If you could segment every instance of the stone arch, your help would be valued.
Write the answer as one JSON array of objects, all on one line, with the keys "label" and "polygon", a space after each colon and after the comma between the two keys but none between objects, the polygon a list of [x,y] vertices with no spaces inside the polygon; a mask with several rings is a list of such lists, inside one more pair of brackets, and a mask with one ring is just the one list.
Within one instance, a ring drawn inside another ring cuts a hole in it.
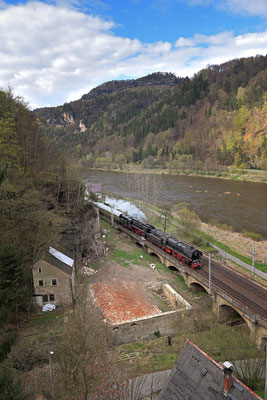
[{"label": "stone arch", "polygon": [[147,248],[147,252],[150,256],[157,257],[157,260],[158,258],[160,262],[164,264],[164,262],[163,257],[162,257],[155,252],[149,248]]},{"label": "stone arch", "polygon": [[174,272],[180,273],[179,269],[176,267],[172,265],[166,265],[168,269],[172,270],[170,271],[176,271]]},{"label": "stone arch", "polygon": [[194,291],[192,292],[197,292],[208,293],[207,288],[201,284],[197,282],[191,282],[189,286],[190,290]]},{"label": "stone arch", "polygon": [[218,318],[220,322],[230,322],[232,323],[240,321],[240,323],[246,323],[246,321],[242,316],[239,311],[227,304],[220,304],[218,308]]},{"label": "stone arch", "polygon": [[263,350],[266,350],[267,342],[267,336],[261,336],[260,339],[260,345]]}]

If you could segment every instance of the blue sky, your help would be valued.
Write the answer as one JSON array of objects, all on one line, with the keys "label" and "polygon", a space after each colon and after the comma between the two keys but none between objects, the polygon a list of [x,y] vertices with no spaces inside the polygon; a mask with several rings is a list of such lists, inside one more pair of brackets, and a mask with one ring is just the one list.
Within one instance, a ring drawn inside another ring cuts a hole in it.
[{"label": "blue sky", "polygon": [[130,0],[52,1],[0,1],[0,87],[9,85],[33,107],[55,105],[79,98],[96,86],[108,80],[139,77],[155,71],[172,72],[179,76],[191,76],[209,64],[218,64],[231,59],[267,53],[267,0]]}]

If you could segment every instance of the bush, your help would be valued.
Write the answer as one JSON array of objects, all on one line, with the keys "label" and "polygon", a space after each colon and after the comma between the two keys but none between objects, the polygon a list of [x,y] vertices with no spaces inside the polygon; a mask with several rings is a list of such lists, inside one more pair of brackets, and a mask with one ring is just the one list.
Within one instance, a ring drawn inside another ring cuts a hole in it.
[{"label": "bush", "polygon": [[196,246],[200,246],[203,245],[203,241],[201,237],[197,236],[193,235],[195,236],[191,236],[190,235],[189,240],[192,244]]},{"label": "bush", "polygon": [[41,367],[49,362],[47,347],[38,343],[34,343],[26,347],[22,346],[13,349],[8,358],[12,368],[22,372],[26,371],[30,371],[32,369],[37,366]]},{"label": "bush", "polygon": [[228,231],[234,231],[234,228],[231,226],[225,223],[222,223],[217,220],[213,218],[211,220],[210,218],[210,223],[220,229]]},{"label": "bush", "polygon": [[262,238],[262,236],[261,235],[257,233],[251,232],[244,230],[240,232],[242,233],[241,234],[246,237],[250,238],[256,241],[260,241]]},{"label": "bush", "polygon": [[0,400],[26,400],[26,397],[23,392],[23,388],[21,382],[17,379],[16,381],[14,378],[12,373],[9,369],[2,365],[1,367],[0,365],[0,389],[1,387],[0,396]]}]

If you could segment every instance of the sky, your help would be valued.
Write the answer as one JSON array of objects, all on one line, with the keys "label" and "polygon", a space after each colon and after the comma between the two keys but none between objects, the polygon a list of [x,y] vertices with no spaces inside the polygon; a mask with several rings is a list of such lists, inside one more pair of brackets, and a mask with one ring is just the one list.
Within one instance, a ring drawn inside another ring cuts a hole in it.
[{"label": "sky", "polygon": [[191,76],[209,65],[219,64],[232,59],[267,54],[267,0],[58,0],[34,1],[0,0],[0,88],[11,87],[16,95],[22,96],[32,109],[38,107],[59,105],[78,99],[98,85],[111,80],[137,78],[153,72],[171,72],[180,77]]}]

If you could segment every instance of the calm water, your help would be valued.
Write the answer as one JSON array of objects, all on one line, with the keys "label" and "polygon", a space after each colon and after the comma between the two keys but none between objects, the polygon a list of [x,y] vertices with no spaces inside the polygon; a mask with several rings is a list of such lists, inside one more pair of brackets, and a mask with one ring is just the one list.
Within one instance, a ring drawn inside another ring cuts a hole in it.
[{"label": "calm water", "polygon": [[[185,202],[189,204],[191,209],[195,210],[199,215],[202,220],[206,222],[212,218],[232,226],[239,231],[244,230],[259,233],[267,238],[267,185],[260,183],[242,182],[225,180],[213,178],[196,177],[163,175],[155,175],[157,186],[160,190],[160,196],[158,200],[158,204],[166,204],[173,206],[181,202]],[[83,178],[86,184],[98,184],[102,185],[102,190],[122,196],[140,198],[140,193],[136,190],[129,190],[129,179],[126,174],[118,172],[102,171],[84,171]]]}]

